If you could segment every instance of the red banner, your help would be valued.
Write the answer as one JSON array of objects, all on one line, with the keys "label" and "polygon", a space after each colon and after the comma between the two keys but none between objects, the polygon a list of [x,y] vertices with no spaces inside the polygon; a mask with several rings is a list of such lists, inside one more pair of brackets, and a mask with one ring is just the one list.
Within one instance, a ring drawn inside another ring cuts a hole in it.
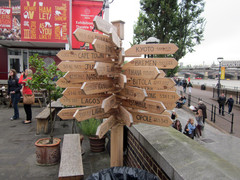
[{"label": "red banner", "polygon": [[8,8],[0,7],[0,28],[11,29],[12,29],[12,8]]},{"label": "red banner", "polygon": [[69,1],[49,0],[50,1],[43,0],[45,1],[29,0],[21,0],[21,30],[22,34],[21,41],[29,41],[52,42],[62,42],[67,43],[67,35],[69,31]]},{"label": "red banner", "polygon": [[[92,31],[94,27],[93,22],[94,17],[100,12],[103,4],[103,2],[96,1],[82,0],[73,0],[72,3],[72,34],[78,28],[80,28],[86,30]],[[81,48],[84,44],[76,40],[74,36],[72,36],[72,48],[77,48],[77,49]]]}]

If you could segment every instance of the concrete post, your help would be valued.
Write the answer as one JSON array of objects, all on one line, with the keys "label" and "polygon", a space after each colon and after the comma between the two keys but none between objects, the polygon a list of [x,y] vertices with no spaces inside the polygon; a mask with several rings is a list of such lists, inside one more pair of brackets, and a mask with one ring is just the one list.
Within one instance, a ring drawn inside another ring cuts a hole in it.
[{"label": "concrete post", "polygon": [[204,79],[208,79],[208,72],[206,72],[208,71],[204,72]]}]

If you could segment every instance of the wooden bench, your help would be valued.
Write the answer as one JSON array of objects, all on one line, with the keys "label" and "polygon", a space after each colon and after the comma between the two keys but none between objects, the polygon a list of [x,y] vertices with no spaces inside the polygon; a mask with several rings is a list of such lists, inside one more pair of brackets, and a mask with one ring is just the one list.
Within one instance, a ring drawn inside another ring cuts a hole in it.
[{"label": "wooden bench", "polygon": [[[48,107],[46,108],[36,116],[37,124],[37,130],[36,134],[44,133],[47,134],[48,132],[48,128],[49,124],[48,126],[49,122],[48,124],[50,117],[50,110]],[[53,115],[54,118],[54,114],[55,108],[51,108],[51,112]]]},{"label": "wooden bench", "polygon": [[81,149],[80,138],[80,134],[64,134],[64,136],[62,148],[61,159],[60,163],[59,172],[58,176],[59,180],[78,180],[83,179],[84,175],[83,170],[82,158]]}]

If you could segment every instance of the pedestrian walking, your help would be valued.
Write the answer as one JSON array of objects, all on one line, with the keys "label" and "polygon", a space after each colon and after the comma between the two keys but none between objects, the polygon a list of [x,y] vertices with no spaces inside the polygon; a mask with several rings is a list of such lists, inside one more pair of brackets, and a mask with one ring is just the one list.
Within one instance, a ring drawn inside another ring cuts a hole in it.
[{"label": "pedestrian walking", "polygon": [[[19,83],[22,84],[23,84],[23,88],[22,93],[24,94],[31,95],[33,93],[31,89],[27,86],[26,85],[27,80],[31,80],[32,78],[31,79],[32,74],[32,70],[28,69],[26,69],[24,73],[22,73],[19,79]],[[22,124],[28,124],[32,122],[32,113],[31,104],[24,104],[24,108],[26,115],[26,120],[22,122],[24,123]]]},{"label": "pedestrian walking", "polygon": [[233,106],[234,102],[233,97],[232,99],[232,95],[230,95],[228,101],[227,99],[226,105],[228,105],[228,113],[229,115],[232,111]]},{"label": "pedestrian walking", "polygon": [[9,72],[8,86],[7,99],[10,95],[11,100],[14,110],[14,115],[9,119],[14,120],[20,119],[19,118],[19,114],[18,103],[20,99],[21,95],[21,93],[20,91],[22,87],[21,86],[19,83],[19,79],[18,79],[16,70],[15,69],[11,69]]},{"label": "pedestrian walking", "polygon": [[189,94],[191,94],[192,88],[193,86],[191,82],[189,80],[188,86],[187,84]]},{"label": "pedestrian walking", "polygon": [[219,109],[219,114],[223,114],[221,115],[224,116],[224,108],[226,100],[226,98],[223,92],[219,97],[218,99]]},{"label": "pedestrian walking", "polygon": [[183,79],[183,80],[182,84],[184,93],[186,93],[187,83],[186,79]]}]

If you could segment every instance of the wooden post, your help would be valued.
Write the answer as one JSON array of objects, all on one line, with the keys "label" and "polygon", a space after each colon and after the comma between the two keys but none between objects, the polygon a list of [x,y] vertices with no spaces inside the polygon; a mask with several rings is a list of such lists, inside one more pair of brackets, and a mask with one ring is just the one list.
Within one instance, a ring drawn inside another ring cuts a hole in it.
[{"label": "wooden post", "polygon": [[119,166],[123,166],[123,125],[118,124],[114,126],[113,126],[111,130],[111,153],[110,166],[113,167]]}]

